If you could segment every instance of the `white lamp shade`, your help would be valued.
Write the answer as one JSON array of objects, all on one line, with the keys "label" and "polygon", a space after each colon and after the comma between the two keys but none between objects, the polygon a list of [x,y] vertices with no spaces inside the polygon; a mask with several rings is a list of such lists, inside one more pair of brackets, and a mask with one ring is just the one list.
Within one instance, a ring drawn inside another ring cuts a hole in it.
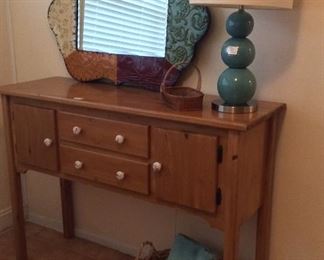
[{"label": "white lamp shade", "polygon": [[214,6],[235,8],[241,6],[243,6],[247,8],[268,9],[292,9],[293,7],[293,0],[190,0],[190,4],[203,5]]}]

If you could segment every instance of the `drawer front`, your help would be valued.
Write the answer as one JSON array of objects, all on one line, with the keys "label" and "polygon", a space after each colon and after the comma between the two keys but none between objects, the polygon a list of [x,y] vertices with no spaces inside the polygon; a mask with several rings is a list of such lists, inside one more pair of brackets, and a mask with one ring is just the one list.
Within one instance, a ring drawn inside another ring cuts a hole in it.
[{"label": "drawer front", "polygon": [[148,144],[148,133],[149,127],[147,126],[104,119],[73,114],[69,113],[59,112],[58,117],[59,133],[60,139],[73,142],[110,150],[126,154],[147,158],[149,149]]},{"label": "drawer front", "polygon": [[148,163],[124,159],[96,152],[92,152],[77,148],[61,145],[60,150],[61,169],[62,173],[79,177],[100,183],[107,184],[127,190],[129,190],[145,194],[149,194],[149,167]]}]

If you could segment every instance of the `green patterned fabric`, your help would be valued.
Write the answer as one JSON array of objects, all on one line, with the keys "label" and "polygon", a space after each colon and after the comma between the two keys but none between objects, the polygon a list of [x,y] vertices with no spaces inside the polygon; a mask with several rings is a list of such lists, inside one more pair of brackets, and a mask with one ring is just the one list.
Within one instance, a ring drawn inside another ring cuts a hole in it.
[{"label": "green patterned fabric", "polygon": [[220,260],[219,256],[211,252],[210,250],[199,243],[182,234],[178,234],[175,241],[173,245],[169,256],[166,260]]},{"label": "green patterned fabric", "polygon": [[189,0],[169,0],[167,35],[166,54],[166,58],[171,64],[175,64],[183,62],[189,63],[192,60],[197,42],[201,39],[206,32],[208,28],[209,22],[209,14],[207,8],[199,6],[191,5],[189,4]]}]

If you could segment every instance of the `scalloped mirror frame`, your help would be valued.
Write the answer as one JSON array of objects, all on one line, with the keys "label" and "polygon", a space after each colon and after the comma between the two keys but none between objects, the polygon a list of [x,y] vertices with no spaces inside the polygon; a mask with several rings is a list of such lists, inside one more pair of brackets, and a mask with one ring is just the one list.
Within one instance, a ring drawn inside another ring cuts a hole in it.
[{"label": "scalloped mirror frame", "polygon": [[[53,0],[48,9],[48,19],[50,27],[56,38],[59,49],[64,59],[68,71],[74,79],[84,82],[105,79],[111,80],[114,84],[118,85],[123,84],[141,87],[152,90],[158,91],[164,75],[169,68],[175,64],[183,62],[188,63],[192,61],[197,43],[201,40],[206,33],[208,29],[210,18],[208,9],[205,7],[190,5],[188,0],[169,0],[166,51],[166,58],[134,56],[135,55],[120,55],[96,52],[83,51],[77,49],[77,0]],[[189,65],[179,65],[171,74],[166,83],[171,86],[175,84],[182,70]]]}]

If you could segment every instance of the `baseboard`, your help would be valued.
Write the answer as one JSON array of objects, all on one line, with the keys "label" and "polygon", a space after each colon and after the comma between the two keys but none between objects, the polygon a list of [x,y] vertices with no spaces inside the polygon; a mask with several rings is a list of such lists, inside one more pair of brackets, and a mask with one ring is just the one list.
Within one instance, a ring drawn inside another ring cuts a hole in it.
[{"label": "baseboard", "polygon": [[[10,208],[5,208],[7,209],[0,210],[0,232],[12,226],[12,209]],[[24,211],[25,219],[29,218],[28,217],[28,210],[27,205],[24,205]]]},{"label": "baseboard", "polygon": [[76,236],[93,242],[104,246],[132,256],[136,256],[138,250],[138,246],[132,245],[131,245],[118,241],[106,236],[101,236],[88,231],[89,230],[76,229]]},{"label": "baseboard", "polygon": [[0,232],[4,230],[12,225],[12,213],[11,208],[7,208],[7,209],[0,210]]},{"label": "baseboard", "polygon": [[29,212],[27,220],[29,222],[55,230],[59,232],[62,232],[63,230],[63,226],[62,221],[57,220],[42,216],[34,213],[30,211]]},{"label": "baseboard", "polygon": [[[129,255],[134,256],[137,254],[138,246],[132,245],[127,244],[113,239],[106,236],[101,236],[92,232],[88,230],[77,228],[75,231],[76,237],[84,239],[104,246],[121,252]],[[29,212],[28,217],[28,221],[32,223],[52,229],[61,232],[63,231],[63,225],[61,220],[53,219],[36,214],[33,212]]]}]

